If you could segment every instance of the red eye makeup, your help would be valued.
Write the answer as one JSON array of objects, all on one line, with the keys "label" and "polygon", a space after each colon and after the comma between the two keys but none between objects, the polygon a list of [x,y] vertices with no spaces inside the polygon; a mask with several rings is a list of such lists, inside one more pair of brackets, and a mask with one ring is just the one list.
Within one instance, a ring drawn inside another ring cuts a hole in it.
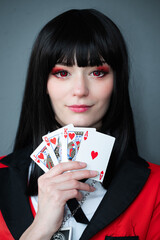
[{"label": "red eye makeup", "polygon": [[95,71],[92,72],[93,76],[95,77],[99,77],[100,78],[104,76],[109,73],[110,69],[110,67],[108,66],[100,66],[98,67],[97,67]]},{"label": "red eye makeup", "polygon": [[101,66],[97,67],[97,70],[107,72],[107,74],[110,70],[110,67],[108,66]]},{"label": "red eye makeup", "polygon": [[52,74],[53,75],[59,78],[59,77],[63,77],[61,78],[66,77],[67,77],[69,73],[67,73],[69,72],[61,68],[56,67],[54,68],[53,68],[51,72]]}]

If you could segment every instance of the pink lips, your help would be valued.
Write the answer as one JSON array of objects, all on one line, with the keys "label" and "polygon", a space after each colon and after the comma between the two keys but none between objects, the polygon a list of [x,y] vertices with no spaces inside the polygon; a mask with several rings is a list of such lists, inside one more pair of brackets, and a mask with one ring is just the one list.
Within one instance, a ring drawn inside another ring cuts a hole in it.
[{"label": "pink lips", "polygon": [[81,113],[86,111],[91,108],[91,106],[85,105],[70,105],[72,106],[68,106],[70,110],[74,112]]}]

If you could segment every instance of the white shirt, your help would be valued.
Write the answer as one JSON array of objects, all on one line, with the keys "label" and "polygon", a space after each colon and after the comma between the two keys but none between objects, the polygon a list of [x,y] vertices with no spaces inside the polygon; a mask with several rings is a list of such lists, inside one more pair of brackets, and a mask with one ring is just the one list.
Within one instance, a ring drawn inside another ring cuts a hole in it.
[{"label": "white shirt", "polygon": [[[88,219],[90,221],[92,217],[100,203],[104,196],[107,190],[103,188],[100,182],[96,181],[95,186],[96,190],[93,192],[92,192],[89,194],[81,207],[83,211]],[[66,221],[66,222],[63,227],[72,227],[72,239],[74,240],[78,240],[82,234],[87,225],[88,224],[83,224],[78,222],[77,223],[73,216]],[[33,206],[36,212],[37,212],[38,201],[38,197],[36,196],[32,196],[31,199]],[[65,211],[64,218],[69,214],[71,213],[67,205],[65,205]],[[86,183],[91,184],[92,180],[90,179],[89,178],[86,182]],[[84,196],[86,192],[84,191],[80,191],[83,193]]]}]

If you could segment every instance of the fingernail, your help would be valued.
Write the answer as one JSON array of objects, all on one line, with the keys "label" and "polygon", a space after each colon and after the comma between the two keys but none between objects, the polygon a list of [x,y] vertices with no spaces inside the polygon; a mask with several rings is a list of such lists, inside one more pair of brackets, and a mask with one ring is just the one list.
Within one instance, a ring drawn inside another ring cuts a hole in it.
[{"label": "fingernail", "polygon": [[92,176],[96,176],[100,173],[97,171],[91,170],[90,172]]},{"label": "fingernail", "polygon": [[79,162],[79,165],[83,167],[86,167],[88,165],[84,162]]}]

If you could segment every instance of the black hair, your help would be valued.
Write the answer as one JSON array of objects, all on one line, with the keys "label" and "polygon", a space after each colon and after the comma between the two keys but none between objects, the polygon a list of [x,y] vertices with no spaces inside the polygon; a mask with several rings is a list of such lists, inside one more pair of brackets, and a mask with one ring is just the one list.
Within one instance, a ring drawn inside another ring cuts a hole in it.
[{"label": "black hair", "polygon": [[[29,64],[26,84],[19,124],[14,149],[15,150],[19,149],[31,144],[34,150],[39,145],[42,140],[42,136],[48,132],[55,130],[57,125],[52,107],[46,90],[48,77],[54,65],[62,62],[69,66],[75,65],[75,59],[79,67],[102,65],[105,62],[110,65],[114,73],[114,87],[109,108],[104,117],[101,132],[109,134],[116,138],[116,142],[112,152],[111,159],[109,163],[107,174],[108,178],[105,178],[104,185],[108,186],[117,168],[121,162],[124,154],[128,147],[132,147],[137,152],[134,126],[131,106],[130,103],[128,87],[129,76],[128,55],[125,42],[121,33],[117,26],[106,16],[98,11],[93,9],[84,9],[80,10],[70,10],[56,17],[46,24],[40,32],[34,44]],[[33,164],[30,182],[30,194],[37,193],[37,179],[42,173],[38,166]],[[33,187],[33,181],[36,186]]]}]

